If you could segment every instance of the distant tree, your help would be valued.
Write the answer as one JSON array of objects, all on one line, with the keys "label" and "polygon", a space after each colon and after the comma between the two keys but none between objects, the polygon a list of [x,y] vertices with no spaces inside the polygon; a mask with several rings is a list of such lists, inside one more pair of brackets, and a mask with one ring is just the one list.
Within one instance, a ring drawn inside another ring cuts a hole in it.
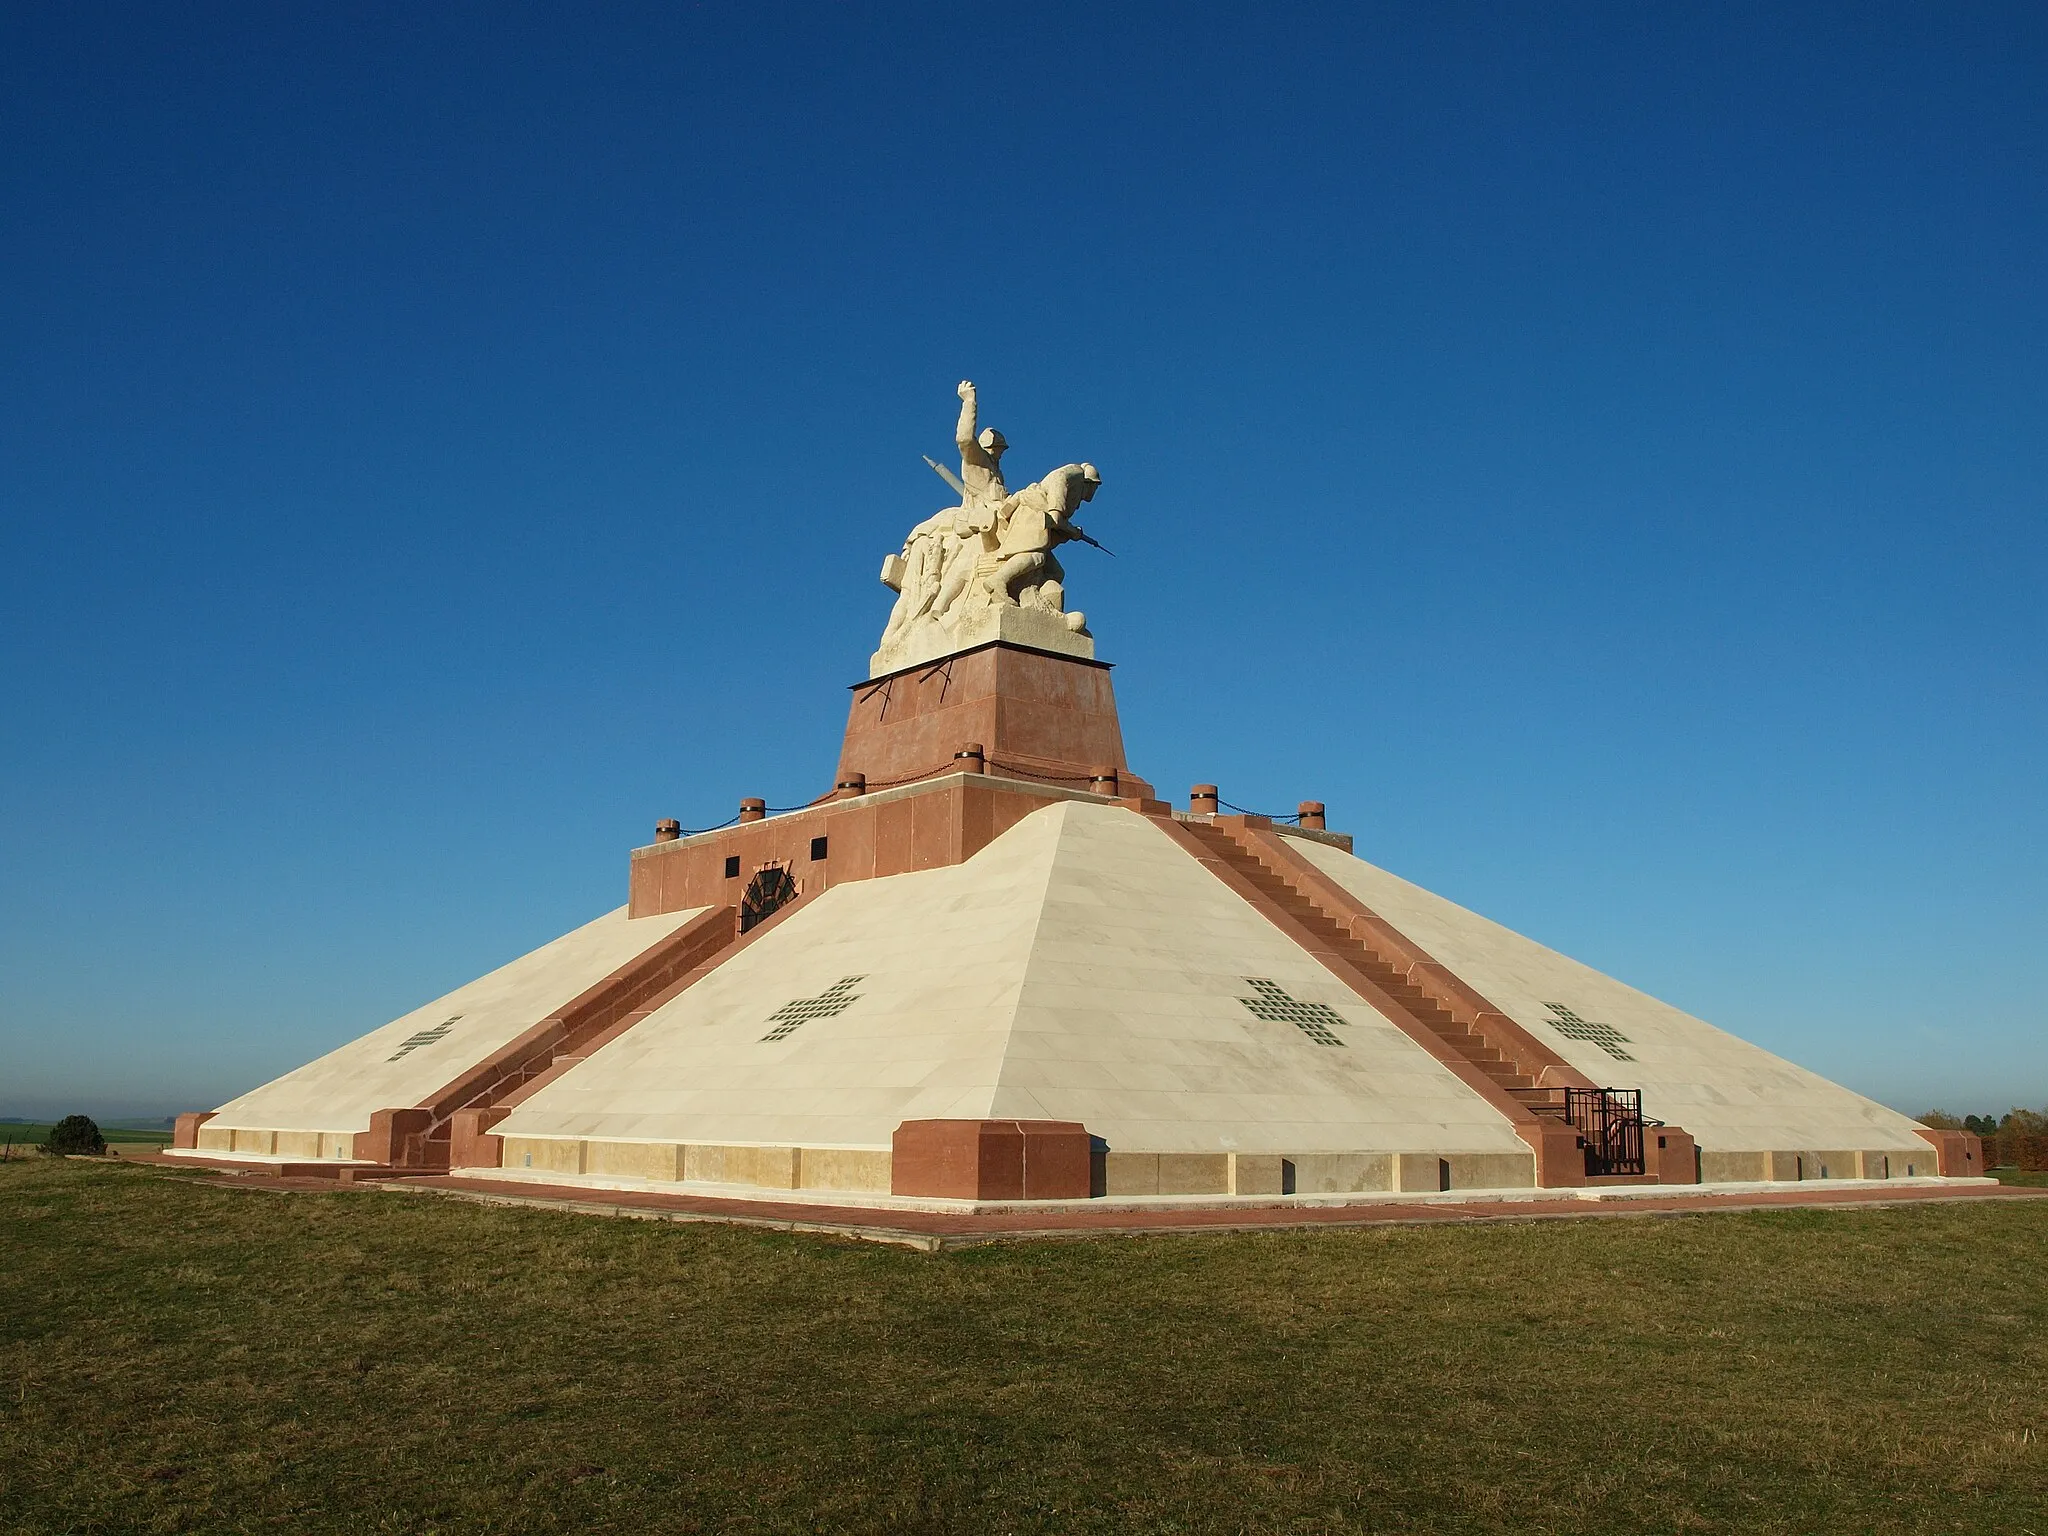
[{"label": "distant tree", "polygon": [[1964,1118],[1963,1129],[1984,1136],[1996,1134],[1998,1123],[1994,1117],[1988,1116],[1969,1115]]},{"label": "distant tree", "polygon": [[105,1153],[106,1143],[97,1125],[89,1116],[72,1114],[55,1124],[42,1144],[42,1150],[49,1155],[91,1154],[97,1155]]},{"label": "distant tree", "polygon": [[1999,1132],[2007,1134],[2040,1135],[2048,1133],[2048,1113],[2015,1107],[2004,1116],[1997,1128]]},{"label": "distant tree", "polygon": [[1931,1110],[1918,1117],[1921,1124],[1931,1129],[1949,1130],[1975,1129],[1965,1121],[1941,1110]]}]

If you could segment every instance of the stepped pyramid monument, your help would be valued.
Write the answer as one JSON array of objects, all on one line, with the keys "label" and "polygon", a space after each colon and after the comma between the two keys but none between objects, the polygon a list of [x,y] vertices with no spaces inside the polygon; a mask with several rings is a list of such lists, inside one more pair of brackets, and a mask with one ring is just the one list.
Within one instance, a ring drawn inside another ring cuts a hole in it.
[{"label": "stepped pyramid monument", "polygon": [[807,806],[777,813],[748,798],[731,824],[689,834],[669,820],[628,857],[625,905],[208,1113],[179,1118],[174,1156],[359,1177],[450,1169],[475,1178],[833,1203],[1381,1199],[1611,1183],[1704,1186],[1807,1180],[1923,1180],[1980,1174],[1976,1137],[1930,1129],[1359,858],[1313,800],[1284,820],[1232,812],[1209,784],[1173,806],[1127,762],[1110,674],[1061,567],[1093,541],[1077,519],[1103,482],[1091,464],[1070,462],[1014,493],[1004,479],[1002,435],[979,427],[974,387],[962,383],[952,503],[916,526],[882,569],[894,605],[851,704],[831,789]]}]

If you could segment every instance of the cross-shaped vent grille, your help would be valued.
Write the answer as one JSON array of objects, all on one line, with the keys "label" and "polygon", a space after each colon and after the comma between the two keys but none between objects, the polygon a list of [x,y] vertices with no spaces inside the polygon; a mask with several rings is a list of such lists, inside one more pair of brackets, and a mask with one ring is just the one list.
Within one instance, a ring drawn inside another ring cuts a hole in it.
[{"label": "cross-shaped vent grille", "polygon": [[435,1026],[415,1033],[403,1042],[399,1048],[388,1060],[397,1061],[420,1047],[434,1043],[444,1037],[462,1016],[455,1015]]},{"label": "cross-shaped vent grille", "polygon": [[1546,1021],[1554,1029],[1567,1037],[1595,1044],[1616,1060],[1633,1061],[1634,1057],[1622,1047],[1632,1042],[1611,1025],[1582,1019],[1571,1009],[1555,1002],[1546,1002],[1544,1006],[1556,1017]]},{"label": "cross-shaped vent grille", "polygon": [[850,989],[864,978],[856,975],[845,977],[815,997],[795,999],[785,1004],[769,1017],[769,1021],[774,1027],[762,1039],[763,1044],[782,1039],[812,1019],[836,1016],[858,999],[859,994],[853,994]]},{"label": "cross-shaped vent grille", "polygon": [[1344,1021],[1334,1010],[1322,1004],[1294,999],[1281,987],[1270,979],[1247,977],[1246,981],[1258,995],[1238,999],[1254,1016],[1267,1021],[1292,1023],[1318,1045],[1342,1048],[1345,1044],[1333,1031],[1331,1026],[1343,1025]]}]

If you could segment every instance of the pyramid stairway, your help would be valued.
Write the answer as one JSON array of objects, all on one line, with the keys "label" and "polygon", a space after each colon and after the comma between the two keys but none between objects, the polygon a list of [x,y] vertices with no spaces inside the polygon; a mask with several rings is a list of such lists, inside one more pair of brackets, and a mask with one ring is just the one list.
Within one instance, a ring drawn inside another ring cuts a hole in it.
[{"label": "pyramid stairway", "polygon": [[495,1123],[527,1099],[630,1030],[798,910],[808,898],[800,896],[786,902],[766,918],[743,931],[740,909],[728,906],[709,909],[664,942],[536,1027],[530,1042],[524,1039],[474,1069],[422,1108],[432,1112],[431,1122],[411,1143],[394,1149],[394,1163],[436,1168],[463,1165]]},{"label": "pyramid stairway", "polygon": [[[1176,823],[1183,833],[1316,940],[1318,949],[1340,961],[1361,994],[1399,1027],[1426,1046],[1433,1042],[1482,1078],[1533,1115],[1568,1121],[1566,1086],[1592,1087],[1556,1055],[1530,1051],[1527,1038],[1509,1043],[1488,1019],[1505,1017],[1473,1005],[1478,999],[1453,996],[1433,975],[1434,963],[1408,945],[1409,953],[1389,956],[1356,932],[1357,918],[1317,899],[1316,884],[1268,831],[1262,834],[1248,817],[1222,817]],[[1389,950],[1395,947],[1377,933],[1374,937]]]}]

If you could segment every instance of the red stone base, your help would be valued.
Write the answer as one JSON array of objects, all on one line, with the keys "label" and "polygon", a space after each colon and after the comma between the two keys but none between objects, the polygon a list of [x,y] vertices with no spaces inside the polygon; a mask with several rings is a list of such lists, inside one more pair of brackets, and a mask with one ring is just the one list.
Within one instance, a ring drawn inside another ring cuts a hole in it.
[{"label": "red stone base", "polygon": [[1937,1170],[1943,1177],[1978,1177],[1985,1174],[1981,1138],[1972,1132],[1920,1128],[1916,1133],[1937,1150]]},{"label": "red stone base", "polygon": [[355,1134],[352,1154],[358,1159],[400,1169],[446,1168],[448,1153],[447,1144],[430,1141],[430,1135],[435,1117],[431,1109],[422,1107],[380,1109],[372,1113],[370,1130]]},{"label": "red stone base", "polygon": [[453,1168],[500,1167],[502,1162],[503,1138],[491,1133],[491,1128],[512,1113],[507,1108],[459,1109],[450,1118],[450,1161]]},{"label": "red stone base", "polygon": [[1027,1199],[1086,1199],[1092,1192],[1092,1143],[1084,1126],[1073,1121],[958,1120],[905,1120],[892,1136],[892,1194],[985,1201]]},{"label": "red stone base", "polygon": [[1533,1117],[1527,1121],[1514,1124],[1513,1129],[1531,1147],[1536,1159],[1536,1184],[1540,1187],[1551,1188],[1584,1186],[1586,1182],[1584,1140],[1572,1126],[1562,1121],[1545,1117]]},{"label": "red stone base", "polygon": [[1699,1184],[1699,1164],[1695,1138],[1676,1126],[1645,1126],[1645,1170],[1660,1184]]}]

